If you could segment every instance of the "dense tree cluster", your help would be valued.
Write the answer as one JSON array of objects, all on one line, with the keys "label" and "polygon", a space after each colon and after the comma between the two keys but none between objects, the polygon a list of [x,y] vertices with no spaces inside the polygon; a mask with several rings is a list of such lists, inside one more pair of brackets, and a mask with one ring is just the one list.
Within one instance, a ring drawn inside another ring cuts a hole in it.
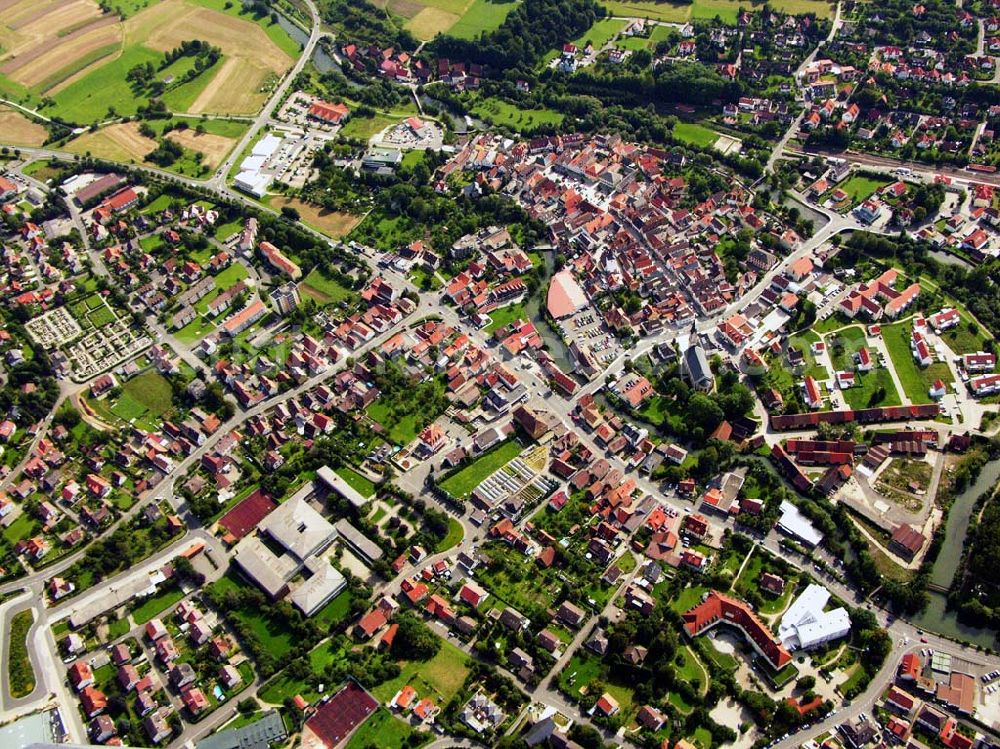
[{"label": "dense tree cluster", "polygon": [[510,13],[498,29],[490,33],[483,32],[477,40],[466,40],[448,36],[439,36],[428,46],[437,57],[478,63],[498,72],[515,68],[526,70],[533,67],[549,50],[560,47],[568,40],[577,38],[586,33],[596,20],[606,15],[605,9],[593,0],[525,0]]},{"label": "dense tree cluster", "polygon": [[401,49],[414,50],[419,44],[413,35],[400,24],[394,23],[388,12],[380,10],[366,0],[324,0],[319,6],[324,21],[341,32],[337,37],[358,44],[373,44],[380,47],[394,46]]}]

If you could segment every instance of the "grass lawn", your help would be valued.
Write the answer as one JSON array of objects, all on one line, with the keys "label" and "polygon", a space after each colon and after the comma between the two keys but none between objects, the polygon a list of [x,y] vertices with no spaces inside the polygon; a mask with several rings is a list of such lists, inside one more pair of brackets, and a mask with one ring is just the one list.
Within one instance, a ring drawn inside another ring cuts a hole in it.
[{"label": "grass lawn", "polygon": [[495,30],[502,24],[506,17],[518,4],[517,0],[504,2],[492,0],[474,0],[465,13],[448,31],[448,34],[457,38],[470,39],[477,39],[482,32],[489,32]]},{"label": "grass lawn", "polygon": [[377,401],[369,407],[367,413],[369,417],[380,423],[387,428],[390,440],[399,445],[406,445],[415,439],[418,431],[416,418],[415,414],[406,414],[396,419],[390,424],[391,418],[387,404]]},{"label": "grass lawn", "polygon": [[[866,408],[874,405],[883,406],[901,405],[901,400],[890,373],[886,368],[878,367],[869,372],[855,371],[854,354],[867,345],[865,331],[861,326],[853,325],[827,336],[826,340],[832,363],[836,370],[854,371],[856,386],[841,392],[852,409]],[[880,387],[885,391],[885,397],[876,403],[872,402],[872,396]]]},{"label": "grass lawn", "polygon": [[133,617],[137,624],[144,624],[154,618],[161,612],[179,602],[185,595],[179,587],[172,586],[159,591],[154,595],[146,599],[143,603],[133,610]]},{"label": "grass lawn", "polygon": [[444,538],[435,546],[435,553],[442,553],[452,548],[462,541],[464,534],[464,530],[461,524],[453,518],[449,516],[448,521],[448,531]]},{"label": "grass lawn", "polygon": [[678,122],[673,128],[672,133],[676,138],[685,143],[700,147],[710,147],[718,140],[719,134],[709,128],[697,123]]},{"label": "grass lawn", "polygon": [[860,203],[864,201],[880,188],[890,184],[890,180],[876,179],[856,174],[837,186],[846,192],[854,203]]},{"label": "grass lawn", "polygon": [[47,160],[39,160],[31,163],[23,168],[24,174],[37,180],[43,182],[60,178],[64,172],[59,166],[59,162]]},{"label": "grass lawn", "polygon": [[349,589],[345,589],[330,601],[326,605],[313,615],[314,620],[326,626],[339,623],[348,615],[352,598]]},{"label": "grass lawn", "polygon": [[36,534],[40,529],[40,525],[36,519],[29,513],[23,511],[8,527],[3,530],[3,536],[6,541],[12,545],[19,541]]},{"label": "grass lawn", "polygon": [[574,699],[579,699],[581,689],[587,686],[600,676],[602,672],[602,663],[600,659],[586,654],[573,656],[569,663],[558,676],[558,683],[561,690]]},{"label": "grass lawn", "polygon": [[516,440],[510,440],[493,449],[453,475],[441,482],[440,487],[456,498],[465,498],[484,480],[494,472],[515,458],[521,452],[521,447]]},{"label": "grass lawn", "polygon": [[669,692],[668,701],[681,713],[685,715],[691,712],[692,706],[687,703],[683,696],[678,692]]},{"label": "grass lawn", "polygon": [[414,729],[408,723],[396,718],[386,708],[379,708],[356,730],[344,749],[364,749],[371,746],[376,746],[380,749],[400,749],[411,746],[409,741]]},{"label": "grass lawn", "polygon": [[588,42],[592,44],[598,50],[611,40],[617,34],[621,32],[626,23],[624,20],[609,19],[597,20],[591,28],[573,42],[581,49],[585,47]]},{"label": "grass lawn", "polygon": [[130,623],[127,617],[115,620],[109,622],[109,638],[112,640],[122,637],[128,633],[130,628]]},{"label": "grass lawn", "polygon": [[[256,609],[241,608],[228,610],[225,614],[237,619],[253,632],[263,647],[273,654],[279,660],[285,657],[292,649],[294,637],[291,631],[277,623],[272,622]],[[228,590],[236,590],[244,588],[247,584],[239,578],[234,570],[230,569],[224,576],[211,585],[214,590],[223,594]],[[339,596],[333,601],[335,602],[343,596]]]},{"label": "grass lawn", "polygon": [[364,497],[369,498],[375,495],[376,489],[376,485],[366,477],[349,467],[345,466],[340,466],[335,472]]},{"label": "grass lawn", "polygon": [[189,323],[180,329],[174,332],[174,336],[181,342],[189,345],[195,344],[215,329],[215,325],[199,316]]},{"label": "grass lawn", "polygon": [[959,355],[983,351],[985,342],[990,336],[981,325],[974,323],[969,315],[963,310],[959,308],[961,320],[960,324],[951,330],[945,331],[940,336],[945,343],[955,354]]},{"label": "grass lawn", "polygon": [[523,304],[515,303],[494,310],[490,315],[491,323],[484,328],[484,332],[491,333],[519,319],[526,320],[527,318]]},{"label": "grass lawn", "polygon": [[134,423],[154,429],[157,428],[157,419],[172,408],[172,389],[168,381],[155,371],[150,371],[137,376],[126,382],[118,399],[109,408],[110,412],[127,423]]},{"label": "grass lawn", "polygon": [[849,693],[851,689],[865,677],[865,671],[859,664],[855,664],[850,671],[847,679],[835,688],[841,694],[845,694]]},{"label": "grass lawn", "polygon": [[[894,406],[902,404],[889,370],[882,368],[878,368],[868,372],[855,372],[855,386],[841,393],[852,409],[861,409],[876,406]],[[876,402],[872,402],[872,396],[881,388],[885,393],[885,397]]]},{"label": "grass lawn", "polygon": [[366,141],[390,126],[400,123],[404,118],[396,116],[377,114],[369,118],[359,117],[353,114],[341,129],[339,134],[343,137],[360,139]]},{"label": "grass lawn", "polygon": [[140,211],[143,215],[150,215],[155,213],[159,213],[169,208],[174,199],[170,195],[162,194],[143,207]]},{"label": "grass lawn", "polygon": [[243,227],[243,221],[237,220],[215,226],[213,233],[215,239],[221,242],[224,241],[233,235],[241,231]]},{"label": "grass lawn", "polygon": [[8,643],[8,674],[10,693],[13,698],[20,698],[29,695],[35,688],[35,676],[30,660],[27,647],[27,635],[34,621],[33,610],[29,609],[15,615],[12,620]]},{"label": "grass lawn", "polygon": [[314,268],[300,284],[300,291],[312,297],[321,304],[332,304],[353,299],[356,293],[345,287],[335,280],[324,275],[318,268]]},{"label": "grass lawn", "polygon": [[530,132],[538,125],[560,125],[564,118],[564,114],[548,109],[525,109],[505,101],[493,97],[477,101],[471,109],[472,114],[489,123],[498,126],[507,126],[519,131]]},{"label": "grass lawn", "polygon": [[425,662],[402,662],[400,675],[394,679],[383,683],[371,690],[374,696],[382,702],[388,702],[401,687],[407,684],[413,685],[421,697],[436,696],[438,704],[443,706],[458,692],[465,680],[468,670],[468,658],[459,648],[444,640],[437,655]]},{"label": "grass lawn", "polygon": [[[292,678],[285,672],[280,672],[265,685],[259,694],[261,700],[273,704],[282,704],[285,699],[300,694],[308,701],[313,701],[319,698],[320,694],[313,689],[307,682]],[[310,665],[314,674],[319,675],[323,673],[330,664],[342,659],[343,655],[339,643],[334,640],[327,640],[314,648],[309,654]]]},{"label": "grass lawn", "polygon": [[701,586],[691,586],[683,590],[679,596],[670,603],[670,608],[677,613],[681,614],[689,610],[701,602],[702,596],[707,592],[708,588]]},{"label": "grass lawn", "polygon": [[890,355],[890,359],[906,395],[914,404],[928,404],[933,402],[928,391],[935,380],[940,378],[947,384],[953,381],[950,369],[944,362],[935,362],[925,368],[921,368],[916,362],[911,352],[910,345],[912,325],[909,321],[882,326],[882,335]]},{"label": "grass lawn", "polygon": [[700,749],[709,749],[712,745],[712,736],[709,730],[703,726],[699,726],[694,732],[692,736],[693,743]]},{"label": "grass lawn", "polygon": [[676,673],[683,680],[695,686],[700,690],[704,690],[706,686],[705,681],[705,671],[694,653],[686,645],[678,649],[677,654],[677,662]]},{"label": "grass lawn", "polygon": [[793,347],[802,352],[805,368],[804,376],[809,375],[818,380],[827,380],[831,375],[826,368],[818,363],[811,350],[811,346],[815,343],[821,341],[820,336],[811,330],[807,330],[790,337],[788,342],[790,347]]}]

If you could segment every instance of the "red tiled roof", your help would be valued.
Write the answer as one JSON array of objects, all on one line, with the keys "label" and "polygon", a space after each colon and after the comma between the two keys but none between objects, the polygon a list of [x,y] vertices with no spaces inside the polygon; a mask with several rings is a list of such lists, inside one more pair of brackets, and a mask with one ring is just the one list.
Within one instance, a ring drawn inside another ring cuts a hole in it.
[{"label": "red tiled roof", "polygon": [[774,668],[781,668],[791,660],[791,654],[771,634],[770,630],[750,609],[747,603],[726,596],[715,591],[711,591],[705,601],[690,610],[683,615],[685,629],[689,636],[694,637],[718,623],[727,623],[740,629],[769,661]]}]

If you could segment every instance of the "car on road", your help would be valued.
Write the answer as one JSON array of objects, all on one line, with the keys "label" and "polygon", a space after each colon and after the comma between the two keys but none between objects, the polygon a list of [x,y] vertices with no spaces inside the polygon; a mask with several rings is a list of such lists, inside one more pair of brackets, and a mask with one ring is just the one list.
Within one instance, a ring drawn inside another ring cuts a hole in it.
[{"label": "car on road", "polygon": [[923,643],[928,643],[928,642],[927,638],[923,637],[921,637],[920,640]]}]

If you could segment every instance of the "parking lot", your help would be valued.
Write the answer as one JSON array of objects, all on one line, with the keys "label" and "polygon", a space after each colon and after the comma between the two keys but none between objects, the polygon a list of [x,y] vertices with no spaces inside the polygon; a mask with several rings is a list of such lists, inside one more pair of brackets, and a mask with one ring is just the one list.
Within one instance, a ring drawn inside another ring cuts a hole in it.
[{"label": "parking lot", "polygon": [[588,306],[561,324],[569,339],[576,341],[580,348],[590,352],[595,361],[604,367],[621,355],[623,349],[618,340],[603,324],[603,320],[593,308]]}]

